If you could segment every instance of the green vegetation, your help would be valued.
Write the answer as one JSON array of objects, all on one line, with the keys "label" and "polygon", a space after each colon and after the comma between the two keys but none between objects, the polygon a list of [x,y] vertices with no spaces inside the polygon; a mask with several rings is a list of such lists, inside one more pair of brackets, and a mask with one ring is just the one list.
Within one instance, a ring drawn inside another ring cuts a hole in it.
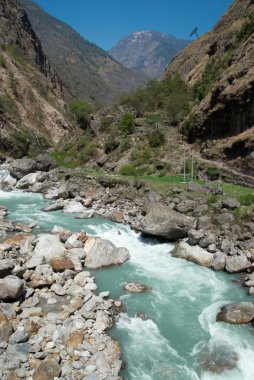
[{"label": "green vegetation", "polygon": [[148,135],[148,139],[150,147],[157,147],[163,145],[165,142],[165,136],[162,130],[152,130],[154,131],[150,131]]},{"label": "green vegetation", "polygon": [[91,105],[81,100],[73,100],[69,105],[69,110],[71,115],[74,120],[79,126],[81,129],[85,130],[90,124],[90,115],[92,111],[92,109]]},{"label": "green vegetation", "polygon": [[[177,123],[183,119],[189,112],[193,98],[193,92],[190,86],[181,78],[180,74],[178,74],[163,81],[155,80],[150,81],[145,89],[138,89],[132,93],[121,98],[120,103],[133,108],[137,111],[138,116],[143,116],[147,112],[160,112],[160,121],[164,118],[170,119],[173,124]],[[151,124],[158,122],[156,119]]]},{"label": "green vegetation", "polygon": [[254,12],[251,12],[249,16],[249,21],[244,24],[239,32],[237,36],[237,40],[240,42],[248,38],[254,31]]},{"label": "green vegetation", "polygon": [[54,157],[58,165],[69,168],[73,168],[79,165],[83,165],[87,163],[91,159],[95,160],[97,156],[98,152],[96,142],[92,135],[88,132],[84,133],[76,136],[71,140],[63,142],[62,141],[60,146],[56,148],[56,150],[52,153],[52,157]]},{"label": "green vegetation", "polygon": [[195,85],[194,90],[195,96],[195,100],[199,102],[207,96],[215,82],[220,78],[223,72],[226,68],[228,68],[230,60],[231,59],[233,51],[231,47],[223,56],[216,56],[215,58],[211,58],[204,71],[202,75],[202,78],[200,82]]},{"label": "green vegetation", "polygon": [[120,147],[121,152],[123,152],[131,148],[132,144],[131,139],[128,135],[127,137],[123,138],[121,142]]},{"label": "green vegetation", "polygon": [[233,211],[233,216],[234,216],[236,220],[240,220],[247,219],[249,217],[253,217],[253,213],[251,209],[248,207],[245,206],[234,210]]},{"label": "green vegetation", "polygon": [[125,165],[127,166],[123,166],[120,171],[120,174],[126,176],[137,176],[138,173],[136,167],[132,165]]},{"label": "green vegetation", "polygon": [[28,60],[19,52],[15,46],[11,45],[3,45],[1,46],[2,50],[3,50],[9,53],[15,62],[16,63],[17,63],[24,68],[27,68],[28,62]]},{"label": "green vegetation", "polygon": [[130,112],[124,113],[119,123],[119,127],[122,132],[126,135],[130,135],[130,134],[134,133],[135,129],[135,120],[134,115]]},{"label": "green vegetation", "polygon": [[207,200],[208,207],[211,208],[213,204],[214,205],[216,202],[217,204],[218,199],[217,195],[212,194],[212,195],[209,196]]},{"label": "green vegetation", "polygon": [[0,56],[0,67],[5,68],[6,68],[6,63],[3,55],[1,53]]},{"label": "green vegetation", "polygon": [[207,174],[209,179],[212,180],[218,180],[220,178],[222,171],[222,169],[217,167],[209,167],[207,170]]},{"label": "green vegetation", "polygon": [[244,206],[250,206],[254,205],[254,193],[250,193],[246,194],[241,194],[238,199],[241,205]]},{"label": "green vegetation", "polygon": [[108,130],[112,123],[112,118],[110,118],[112,117],[102,116],[100,120],[100,126],[103,132],[104,131],[108,131]]},{"label": "green vegetation", "polygon": [[120,144],[119,141],[116,140],[110,137],[107,141],[106,141],[104,150],[106,154],[107,154],[114,151],[114,150],[118,148]]},{"label": "green vegetation", "polygon": [[1,95],[0,93],[0,111],[1,111],[15,123],[18,124],[20,124],[21,120],[18,110],[14,102],[11,97],[7,94],[5,95]]}]

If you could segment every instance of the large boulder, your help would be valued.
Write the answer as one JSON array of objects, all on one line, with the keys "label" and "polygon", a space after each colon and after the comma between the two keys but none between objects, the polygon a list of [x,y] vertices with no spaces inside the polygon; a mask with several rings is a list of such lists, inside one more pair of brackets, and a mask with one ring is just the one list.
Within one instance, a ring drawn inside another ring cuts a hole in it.
[{"label": "large boulder", "polygon": [[30,173],[26,175],[18,181],[17,186],[17,187],[21,189],[25,189],[35,184],[37,180],[38,175],[41,173],[37,172],[34,172],[36,173]]},{"label": "large boulder", "polygon": [[44,360],[36,369],[34,373],[33,378],[35,380],[53,380],[56,378],[58,378],[61,372],[61,368],[58,363],[55,359],[49,357]]},{"label": "large boulder", "polygon": [[10,171],[6,169],[1,169],[0,172],[0,190],[8,191],[13,189],[15,186],[17,182],[17,180],[11,176]]},{"label": "large boulder", "polygon": [[45,154],[39,154],[36,159],[36,162],[37,170],[46,172],[53,169],[57,166],[56,163],[56,161],[51,157]]},{"label": "large boulder", "polygon": [[14,267],[14,262],[12,260],[6,259],[2,259],[4,260],[0,260],[0,278],[3,278],[10,274],[11,274],[11,272]]},{"label": "large boulder", "polygon": [[221,308],[221,310],[217,315],[216,321],[222,321],[231,324],[243,324],[250,323],[254,318],[254,304],[251,302],[241,302],[237,303],[231,304],[225,306]]},{"label": "large boulder", "polygon": [[4,279],[0,279],[0,300],[2,300],[9,299],[14,300],[18,299],[21,295],[24,289],[24,282],[19,278],[15,276],[11,275],[4,277]]},{"label": "large boulder", "polygon": [[65,205],[64,210],[65,213],[85,213],[86,209],[82,204],[83,203],[79,202],[72,200]]},{"label": "large boulder", "polygon": [[241,206],[240,204],[236,199],[232,198],[228,198],[223,200],[222,201],[222,207],[223,207],[227,209],[233,209],[240,208]]},{"label": "large boulder", "polygon": [[233,347],[226,342],[222,341],[215,340],[211,339],[208,343],[204,343],[201,347],[199,356],[198,361],[200,368],[204,371],[213,373],[217,374],[221,374],[222,372],[236,368],[238,363],[238,356]]},{"label": "large boulder", "polygon": [[181,258],[192,262],[202,266],[208,267],[208,268],[212,266],[213,256],[213,255],[205,250],[198,246],[190,246],[188,243],[184,242],[180,242],[174,249],[172,253],[173,258],[174,257]]},{"label": "large boulder", "polygon": [[251,263],[244,254],[240,255],[237,255],[228,257],[226,263],[226,271],[230,273],[237,273],[242,272],[251,267],[252,264]]},{"label": "large boulder", "polygon": [[86,267],[96,269],[96,268],[109,267],[115,265],[119,265],[125,262],[130,259],[130,254],[126,248],[118,248],[113,245],[110,241],[102,239],[97,237],[93,237],[88,239],[85,243],[84,247],[86,255],[85,264]]},{"label": "large boulder", "polygon": [[26,158],[22,158],[20,159],[14,160],[11,164],[10,168],[10,172],[12,176],[18,179],[18,180],[22,178],[27,174],[35,172],[37,169],[36,162],[33,160]]},{"label": "large boulder", "polygon": [[34,250],[34,255],[39,256],[43,256],[47,262],[57,258],[65,257],[66,250],[64,245],[63,242],[62,244],[58,235],[44,234],[40,234]]},{"label": "large boulder", "polygon": [[171,240],[175,240],[187,237],[189,230],[196,228],[196,222],[195,218],[183,215],[175,211],[163,204],[158,202],[151,205],[147,214],[140,222],[140,228],[141,232],[147,235],[155,236],[165,238]]}]

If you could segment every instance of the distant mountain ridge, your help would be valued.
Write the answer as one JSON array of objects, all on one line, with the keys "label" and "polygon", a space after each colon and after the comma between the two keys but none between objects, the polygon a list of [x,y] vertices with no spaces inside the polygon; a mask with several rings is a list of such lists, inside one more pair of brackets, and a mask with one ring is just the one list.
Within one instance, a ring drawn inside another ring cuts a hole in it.
[{"label": "distant mountain ridge", "polygon": [[104,103],[109,103],[115,100],[121,94],[132,90],[138,86],[143,85],[147,82],[147,78],[140,73],[128,69],[121,64],[110,57],[108,53],[94,44],[86,40],[82,36],[69,26],[63,22],[56,19],[50,15],[35,3],[30,0],[19,0],[20,4],[25,8],[33,27],[39,38],[46,54],[55,68],[65,86],[69,89],[73,96],[77,98],[81,98],[89,102],[100,101]]},{"label": "distant mountain ridge", "polygon": [[151,78],[161,78],[168,64],[172,59],[176,55],[188,45],[190,41],[179,39],[171,35],[154,31],[146,30],[147,31],[134,32],[126,37],[122,38],[109,52],[112,57],[127,67],[143,73]]}]

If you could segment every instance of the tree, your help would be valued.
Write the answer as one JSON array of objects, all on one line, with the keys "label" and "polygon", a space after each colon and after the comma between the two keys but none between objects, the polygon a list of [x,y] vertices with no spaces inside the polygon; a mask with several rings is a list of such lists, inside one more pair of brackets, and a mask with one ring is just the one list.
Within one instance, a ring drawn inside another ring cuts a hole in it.
[{"label": "tree", "polygon": [[190,34],[190,37],[194,36],[195,34],[197,38],[199,38],[198,31],[198,27],[195,27]]},{"label": "tree", "polygon": [[123,115],[119,125],[120,129],[124,132],[124,134],[128,135],[133,133],[135,129],[135,120],[134,115],[130,112],[128,112]]},{"label": "tree", "polygon": [[81,129],[86,129],[90,124],[90,117],[92,110],[91,105],[81,100],[73,100],[69,105],[69,109],[72,116],[75,120]]}]

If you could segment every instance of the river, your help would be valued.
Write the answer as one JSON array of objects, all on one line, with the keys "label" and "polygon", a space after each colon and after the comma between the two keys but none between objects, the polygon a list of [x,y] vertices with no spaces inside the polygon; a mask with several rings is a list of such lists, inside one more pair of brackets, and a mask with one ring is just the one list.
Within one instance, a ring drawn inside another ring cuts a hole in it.
[{"label": "river", "polygon": [[[182,260],[174,258],[170,255],[173,245],[143,238],[127,227],[115,224],[105,219],[97,218],[86,220],[76,220],[75,215],[65,214],[61,211],[47,213],[40,211],[48,203],[38,194],[14,191],[9,193],[0,191],[0,203],[8,207],[9,219],[28,224],[35,221],[39,226],[33,233],[49,231],[55,224],[76,231],[85,230],[90,234],[111,240],[114,244],[128,248],[131,254],[131,260],[120,267],[94,271],[99,291],[109,290],[112,297],[121,298],[128,311],[120,316],[118,322],[109,333],[120,342],[123,351],[122,358],[127,365],[120,375],[126,380],[254,380],[254,341],[253,328],[249,326],[234,326],[216,322],[216,314],[222,305],[231,302],[249,299],[242,287],[234,281],[238,277],[213,271]],[[222,362],[236,360],[236,353],[238,358],[237,367],[219,374],[214,374],[207,369],[207,362],[213,366],[212,357]],[[152,291],[140,294],[127,294],[123,289],[124,283],[133,281],[141,282],[152,287]],[[148,319],[144,320],[134,317],[137,312],[145,313]]]}]

